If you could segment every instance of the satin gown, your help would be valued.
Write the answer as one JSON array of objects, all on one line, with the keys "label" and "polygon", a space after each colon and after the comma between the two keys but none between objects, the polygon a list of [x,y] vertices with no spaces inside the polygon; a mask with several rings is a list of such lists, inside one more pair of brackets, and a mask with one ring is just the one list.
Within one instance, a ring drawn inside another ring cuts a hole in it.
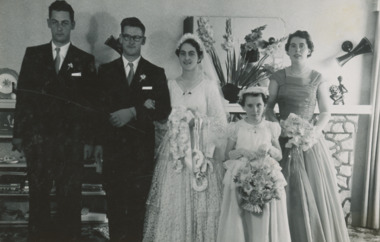
[{"label": "satin gown", "polygon": [[[342,208],[338,195],[336,178],[334,172],[334,162],[324,139],[323,134],[314,146],[310,149],[304,152],[297,148],[284,148],[284,144],[287,142],[286,138],[280,140],[282,145],[283,157],[281,164],[283,172],[288,184],[286,188],[287,194],[288,216],[292,242],[348,242],[349,239]],[[318,99],[317,91],[320,84],[325,81],[319,72],[313,70],[306,75],[300,77],[292,76],[283,69],[272,75],[271,80],[278,83],[278,91],[277,102],[279,106],[280,118],[285,120],[291,112],[313,123],[313,115]]]},{"label": "satin gown", "polygon": [[[290,236],[287,213],[285,189],[280,192],[280,200],[273,200],[265,204],[263,210],[262,214],[254,214],[240,208],[236,186],[233,179],[240,167],[246,164],[239,160],[229,160],[224,163],[227,169],[223,182],[224,186],[223,194],[223,198],[218,236],[217,242],[290,242]],[[256,125],[249,124],[244,120],[239,120],[238,122],[230,124],[229,129],[229,138],[236,141],[235,149],[243,149],[256,152],[261,145],[270,145],[272,139],[278,139],[281,133],[281,129],[278,123],[263,120],[260,124]],[[279,182],[285,186],[286,182],[280,171]],[[264,162],[273,162],[277,165],[279,164],[273,158],[267,157]]]}]

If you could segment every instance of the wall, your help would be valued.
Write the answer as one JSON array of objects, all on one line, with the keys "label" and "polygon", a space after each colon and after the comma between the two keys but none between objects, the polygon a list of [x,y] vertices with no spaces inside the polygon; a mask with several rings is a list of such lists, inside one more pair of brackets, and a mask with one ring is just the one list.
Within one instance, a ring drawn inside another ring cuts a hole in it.
[{"label": "wall", "polygon": [[[73,43],[95,55],[98,63],[104,63],[117,57],[115,52],[103,44],[110,34],[116,36],[120,33],[119,24],[122,18],[129,16],[137,16],[144,22],[147,28],[148,41],[143,51],[144,56],[166,68],[168,78],[175,78],[180,72],[178,63],[174,54],[176,43],[182,33],[183,18],[191,15],[224,16],[280,17],[286,22],[286,32],[293,32],[298,29],[304,29],[310,31],[315,43],[315,51],[310,61],[313,66],[324,74],[331,81],[337,84],[337,75],[343,75],[343,82],[350,92],[346,96],[346,104],[369,104],[370,74],[372,55],[368,54],[356,57],[341,68],[335,63],[335,58],[345,53],[339,47],[344,40],[351,40],[355,46],[365,35],[372,43],[374,39],[373,26],[372,0],[322,0],[318,1],[302,0],[281,1],[277,0],[238,0],[233,2],[224,0],[198,0],[194,1],[172,0],[84,0],[80,1],[69,1],[76,11],[77,26],[72,35]],[[49,30],[46,23],[48,5],[53,1],[49,0],[30,1],[25,0],[0,0],[0,67],[6,67],[19,71],[24,51],[27,46],[41,44],[49,41]]]},{"label": "wall", "polygon": [[[143,55],[153,62],[165,68],[168,78],[174,78],[180,74],[180,68],[174,53],[176,43],[182,33],[183,20],[187,16],[240,16],[263,17],[280,17],[285,21],[287,34],[299,29],[308,30],[312,35],[315,45],[315,51],[310,61],[312,65],[326,76],[332,83],[337,84],[337,76],[342,75],[344,84],[350,92],[346,94],[346,104],[369,104],[371,81],[371,67],[372,55],[368,54],[358,56],[349,61],[343,68],[338,67],[334,59],[344,54],[340,47],[343,41],[348,40],[352,41],[355,47],[365,35],[373,44],[374,40],[374,25],[373,0],[321,0],[317,1],[307,0],[290,0],[286,1],[276,0],[192,0],[89,0],[75,1],[70,1],[76,12],[77,27],[72,34],[72,40],[74,44],[95,55],[98,65],[116,58],[118,54],[102,43],[111,35],[117,36],[120,32],[119,25],[122,18],[129,16],[137,16],[143,21],[147,28],[147,43],[143,50]],[[7,67],[19,71],[23,55],[26,47],[48,42],[50,34],[46,21],[48,14],[47,8],[52,1],[48,0],[30,1],[26,0],[0,0],[0,68]],[[358,135],[360,147],[355,149],[361,151],[366,149],[366,135]],[[363,168],[365,156],[362,152],[355,166],[360,174]],[[355,188],[361,189],[360,178]],[[368,124],[359,120],[359,126]]]}]

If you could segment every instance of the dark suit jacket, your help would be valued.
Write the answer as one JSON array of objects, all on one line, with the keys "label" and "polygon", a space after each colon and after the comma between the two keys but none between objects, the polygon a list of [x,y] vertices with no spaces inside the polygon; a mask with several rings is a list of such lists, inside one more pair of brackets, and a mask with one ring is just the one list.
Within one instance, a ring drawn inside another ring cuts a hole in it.
[{"label": "dark suit jacket", "polygon": [[84,141],[91,139],[91,128],[88,124],[91,111],[85,107],[91,106],[94,92],[91,91],[97,78],[94,63],[94,57],[71,44],[58,74],[55,71],[51,43],[48,43],[43,45],[27,48],[23,61],[19,77],[17,89],[17,97],[15,115],[14,138],[22,138],[26,143],[35,142],[36,136],[62,137],[63,139],[67,138]]},{"label": "dark suit jacket", "polygon": [[[100,66],[98,72],[99,88],[101,91],[101,101],[103,108],[107,113],[111,113],[121,109],[135,107],[136,111],[136,119],[127,124],[134,127],[140,131],[137,131],[127,125],[120,128],[113,127],[109,122],[107,117],[99,128],[99,135],[96,143],[104,145],[105,166],[111,165],[115,170],[122,163],[127,165],[132,171],[136,169],[141,171],[145,169],[152,170],[153,165],[154,143],[154,126],[153,121],[166,119],[171,110],[170,103],[170,98],[164,69],[154,65],[143,58],[140,59],[134,78],[130,86],[128,84],[122,58],[121,57],[109,63]],[[147,99],[155,100],[155,110],[147,110],[143,105]],[[145,162],[150,163],[145,165],[140,163]],[[124,158],[128,156],[128,161]],[[151,166],[148,168],[144,165]],[[108,163],[113,162],[113,164]]]}]

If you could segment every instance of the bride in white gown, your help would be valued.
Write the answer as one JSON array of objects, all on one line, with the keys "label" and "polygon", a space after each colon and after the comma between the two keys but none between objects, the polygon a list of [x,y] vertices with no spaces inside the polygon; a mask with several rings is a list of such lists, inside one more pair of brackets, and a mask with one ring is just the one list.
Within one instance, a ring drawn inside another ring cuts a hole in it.
[{"label": "bride in white gown", "polygon": [[175,242],[216,241],[217,237],[223,186],[222,182],[224,170],[221,157],[217,155],[224,152],[218,143],[223,134],[227,123],[223,103],[216,80],[212,80],[205,75],[200,65],[205,54],[201,41],[194,34],[186,34],[180,39],[176,52],[182,68],[182,75],[175,80],[169,80],[168,85],[170,93],[172,111],[168,123],[168,130],[158,150],[156,166],[147,205],[144,233],[144,241]]}]

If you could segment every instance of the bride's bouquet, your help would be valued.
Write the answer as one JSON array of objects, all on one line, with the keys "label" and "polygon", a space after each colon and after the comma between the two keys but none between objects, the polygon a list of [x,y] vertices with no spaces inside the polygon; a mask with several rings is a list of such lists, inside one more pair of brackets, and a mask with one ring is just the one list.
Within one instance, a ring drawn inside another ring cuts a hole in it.
[{"label": "bride's bouquet", "polygon": [[245,165],[241,166],[232,180],[236,183],[238,193],[240,197],[240,207],[245,210],[249,211],[253,213],[261,214],[263,210],[264,205],[275,199],[280,200],[280,193],[286,185],[286,182],[281,172],[281,168],[278,163],[267,155],[263,156],[259,153],[256,153],[244,150],[235,150],[233,154],[230,153],[230,157],[238,157],[241,153],[240,161],[245,162]]},{"label": "bride's bouquet", "polygon": [[183,167],[183,163],[191,164],[192,162],[188,160],[189,154],[191,151],[191,139],[189,127],[188,123],[193,117],[191,111],[184,107],[181,106],[173,108],[170,115],[168,119],[168,134],[170,147],[169,152],[169,157],[173,164],[173,169],[177,172],[181,172]]},{"label": "bride's bouquet", "polygon": [[316,143],[317,139],[315,132],[314,126],[306,120],[291,112],[286,120],[280,120],[280,124],[286,136],[290,138],[288,142],[286,143],[285,147],[290,148],[294,146],[302,148],[303,152],[309,149]]},{"label": "bride's bouquet", "polygon": [[[194,111],[182,106],[172,107],[172,111],[168,119],[168,134],[170,147],[169,152],[169,158],[172,162],[173,168],[178,173],[182,172],[184,165],[193,172],[192,183],[193,189],[197,191],[203,191],[208,187],[207,173],[213,171],[213,166],[209,158],[205,153],[206,148],[205,146],[202,128],[205,126],[203,122],[207,123],[207,118],[202,115],[198,112]],[[193,120],[194,126],[190,131],[189,122]],[[193,138],[193,144],[191,143]]]}]

